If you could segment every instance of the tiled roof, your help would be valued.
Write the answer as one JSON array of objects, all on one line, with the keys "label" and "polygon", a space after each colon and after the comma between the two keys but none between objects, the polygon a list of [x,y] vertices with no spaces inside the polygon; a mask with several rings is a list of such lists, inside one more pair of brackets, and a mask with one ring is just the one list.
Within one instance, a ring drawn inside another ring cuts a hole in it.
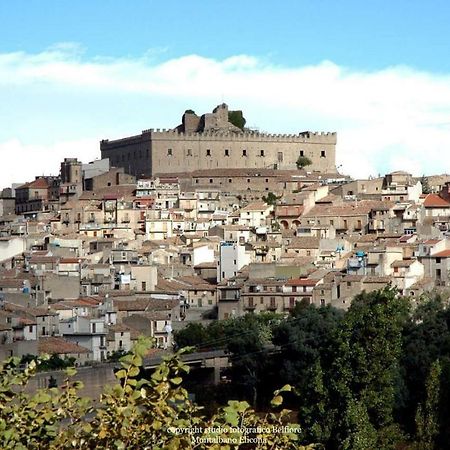
[{"label": "tiled roof", "polygon": [[286,282],[286,285],[289,286],[315,286],[318,282],[318,280],[317,280],[301,278],[299,279],[291,279]]},{"label": "tiled roof", "polygon": [[270,206],[263,202],[254,202],[249,204],[248,205],[241,209],[241,211],[246,211],[244,212],[251,211],[265,211]]},{"label": "tiled roof", "polygon": [[293,238],[289,245],[288,244],[287,248],[292,249],[318,249],[320,244],[320,239],[315,237],[295,237],[297,238]]},{"label": "tiled roof", "polygon": [[423,204],[425,208],[450,208],[450,202],[449,202],[438,195],[436,194],[428,194],[425,198]]},{"label": "tiled roof", "polygon": [[397,260],[392,263],[391,262],[391,267],[395,268],[396,267],[409,267],[417,260],[410,259],[406,259],[408,260]]},{"label": "tiled roof", "polygon": [[167,300],[147,299],[125,300],[121,300],[115,299],[114,304],[118,311],[160,311],[171,310],[179,305],[179,300]]},{"label": "tiled roof", "polygon": [[450,249],[449,249],[430,255],[433,257],[437,257],[446,258],[450,257]]},{"label": "tiled roof", "polygon": [[90,353],[90,351],[86,348],[78,345],[74,343],[70,342],[63,338],[59,337],[41,337],[38,342],[38,349],[39,353],[58,354],[71,354]]}]

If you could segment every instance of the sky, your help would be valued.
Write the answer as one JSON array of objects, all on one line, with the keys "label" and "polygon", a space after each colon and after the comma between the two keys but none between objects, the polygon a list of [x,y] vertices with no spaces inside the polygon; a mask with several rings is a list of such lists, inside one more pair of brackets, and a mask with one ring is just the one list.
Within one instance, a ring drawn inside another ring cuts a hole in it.
[{"label": "sky", "polygon": [[406,170],[418,176],[450,172],[450,34],[447,30],[450,22],[450,2],[434,0],[361,1],[287,0],[280,2],[260,0],[174,1],[26,0],[0,1],[0,187],[32,180],[37,175],[58,174],[60,161],[65,157],[77,157],[86,163],[100,157],[99,141],[137,134],[147,128],[171,128],[179,125],[184,110],[193,109],[199,114],[209,112],[219,103],[226,102],[230,108],[243,110],[248,125],[269,133],[296,133],[307,130],[338,132],[337,165],[340,171],[356,178],[375,176],[395,170]]}]

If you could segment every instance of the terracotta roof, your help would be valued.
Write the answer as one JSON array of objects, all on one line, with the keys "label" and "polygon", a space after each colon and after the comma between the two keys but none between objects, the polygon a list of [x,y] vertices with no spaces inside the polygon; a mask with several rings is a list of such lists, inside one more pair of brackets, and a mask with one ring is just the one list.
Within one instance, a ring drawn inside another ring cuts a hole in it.
[{"label": "terracotta roof", "polygon": [[391,262],[391,267],[409,267],[417,260],[410,259],[406,259],[408,260],[397,260],[392,263]]},{"label": "terracotta roof", "polygon": [[31,188],[40,189],[45,189],[49,187],[49,185],[46,179],[44,178],[38,178],[34,180],[34,181],[26,183],[16,188],[17,189]]},{"label": "terracotta roof", "polygon": [[59,337],[41,337],[38,342],[38,349],[39,353],[58,354],[71,354],[90,353],[90,351],[86,348],[78,345],[74,343],[70,342],[63,338]]},{"label": "terracotta roof", "polygon": [[445,258],[450,257],[450,249],[449,249],[430,255],[433,257],[440,257]]},{"label": "terracotta roof", "polygon": [[264,211],[268,208],[270,207],[270,206],[263,202],[254,202],[247,205],[247,206],[241,209],[241,211]]},{"label": "terracotta roof", "polygon": [[196,264],[198,265],[194,266],[194,269],[217,269],[217,263],[215,262],[203,262],[205,263]]},{"label": "terracotta roof", "polygon": [[436,194],[428,194],[425,198],[423,204],[425,208],[450,208],[450,202],[449,202],[438,195]]},{"label": "terracotta roof", "polygon": [[67,257],[65,258],[61,258],[59,262],[61,264],[78,264],[79,262],[85,260],[82,258],[71,258]]},{"label": "terracotta roof", "polygon": [[180,305],[178,300],[167,300],[147,299],[125,300],[121,300],[115,299],[114,304],[118,311],[161,311],[170,310]]},{"label": "terracotta roof", "polygon": [[392,280],[390,277],[386,276],[367,276],[363,281],[363,283],[380,283],[387,284],[391,282]]},{"label": "terracotta roof", "polygon": [[288,286],[315,286],[318,282],[318,280],[309,279],[305,279],[299,278],[301,279],[292,279],[287,281],[286,284]]},{"label": "terracotta roof", "polygon": [[297,237],[292,239],[291,243],[287,246],[287,248],[292,249],[318,249],[320,244],[320,239],[315,237]]}]

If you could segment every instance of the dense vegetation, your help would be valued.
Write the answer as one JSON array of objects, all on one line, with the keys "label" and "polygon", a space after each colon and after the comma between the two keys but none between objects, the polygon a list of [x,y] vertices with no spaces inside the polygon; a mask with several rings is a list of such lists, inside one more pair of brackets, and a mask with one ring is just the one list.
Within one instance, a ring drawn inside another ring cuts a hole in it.
[{"label": "dense vegetation", "polygon": [[328,449],[446,449],[450,440],[449,414],[450,400],[450,310],[442,297],[434,295],[421,299],[413,308],[409,299],[398,295],[395,290],[388,288],[380,291],[357,295],[347,313],[328,307],[316,308],[312,306],[298,305],[287,320],[281,320],[273,315],[248,315],[237,319],[211,324],[206,327],[193,323],[174,336],[180,345],[192,345],[199,349],[226,348],[230,353],[234,365],[227,375],[229,383],[205,395],[201,402],[222,402],[231,392],[240,399],[248,401],[258,410],[263,410],[270,392],[282,384],[292,385],[294,389],[286,397],[287,406],[298,412],[298,420],[302,427],[302,443],[320,442]]},{"label": "dense vegetation", "polygon": [[242,111],[237,110],[235,111],[229,111],[228,114],[228,121],[234,125],[242,130],[244,130],[245,124],[246,124],[246,120],[243,115]]},{"label": "dense vegetation", "polygon": [[312,164],[312,160],[307,157],[303,156],[299,156],[296,162],[297,168],[299,169],[303,169],[303,168]]},{"label": "dense vegetation", "polygon": [[[182,384],[182,377],[189,369],[180,360],[180,352],[168,358],[146,379],[142,370],[143,359],[149,344],[143,339],[135,347],[132,353],[122,357],[116,376],[118,381],[116,385],[107,387],[97,403],[80,397],[79,392],[82,387],[80,382],[70,380],[76,369],[66,369],[67,378],[62,386],[38,390],[33,394],[27,394],[24,389],[40,361],[31,360],[23,371],[19,366],[19,358],[12,358],[0,364],[0,448],[21,450],[38,449],[124,449],[131,450],[154,449],[190,449],[249,448],[248,443],[256,440],[260,449],[289,449],[306,448],[298,445],[299,426],[289,422],[289,411],[283,410],[262,415],[256,414],[245,401],[229,401],[210,416],[204,416],[201,408],[192,402]],[[291,391],[289,385],[276,391],[271,403],[273,408],[279,408],[283,400],[282,393]],[[272,429],[281,430],[288,430],[274,433]],[[252,442],[250,448],[255,448]]]},{"label": "dense vegetation", "polygon": [[[405,449],[417,450],[446,449],[450,440],[449,414],[450,400],[450,310],[442,296],[432,295],[413,304],[390,287],[379,291],[357,295],[346,313],[329,307],[316,307],[298,304],[287,320],[273,314],[250,315],[207,325],[191,324],[175,335],[178,346],[185,348],[166,360],[150,376],[140,368],[149,343],[141,340],[131,353],[121,358],[117,385],[108,387],[97,403],[80,397],[80,382],[70,380],[75,369],[67,369],[67,380],[59,386],[27,394],[24,388],[43,361],[32,359],[23,370],[19,360],[13,358],[0,365],[0,448],[23,449],[126,449],[261,448],[283,449],[308,447],[313,448],[364,450]],[[198,403],[193,403],[186,387],[189,383],[188,368],[180,361],[180,353],[190,350],[220,349],[228,351],[232,365],[217,387],[191,386]],[[254,432],[251,437],[260,439],[258,444],[242,443],[243,427],[266,429]],[[298,422],[300,426],[290,424],[289,433],[274,433],[266,430],[273,426],[287,425],[289,421]],[[290,409],[272,413],[270,407],[279,408],[282,403]],[[180,428],[196,430],[192,435]]]}]

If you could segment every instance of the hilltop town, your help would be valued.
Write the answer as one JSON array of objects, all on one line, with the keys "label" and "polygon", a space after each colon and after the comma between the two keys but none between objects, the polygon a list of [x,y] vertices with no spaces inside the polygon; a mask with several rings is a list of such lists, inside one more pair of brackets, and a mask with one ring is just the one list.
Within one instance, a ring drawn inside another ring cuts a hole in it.
[{"label": "hilltop town", "polygon": [[181,125],[169,130],[144,130],[141,135],[100,142],[101,159],[86,164],[68,156],[62,163],[59,175],[43,176],[3,189],[0,199],[0,358],[47,353],[74,358],[78,366],[107,360],[113,355],[128,352],[141,333],[154,338],[158,349],[169,351],[173,345],[173,333],[191,323],[203,323],[270,311],[286,316],[298,304],[335,307],[346,310],[357,293],[377,290],[389,285],[413,299],[431,291],[444,291],[450,287],[450,174],[417,178],[401,170],[370,179],[355,179],[339,173],[336,162],[337,135],[333,132],[317,133],[304,130],[295,135],[266,134],[247,128],[241,111],[232,111],[224,104],[201,116],[190,110],[184,113]]}]

